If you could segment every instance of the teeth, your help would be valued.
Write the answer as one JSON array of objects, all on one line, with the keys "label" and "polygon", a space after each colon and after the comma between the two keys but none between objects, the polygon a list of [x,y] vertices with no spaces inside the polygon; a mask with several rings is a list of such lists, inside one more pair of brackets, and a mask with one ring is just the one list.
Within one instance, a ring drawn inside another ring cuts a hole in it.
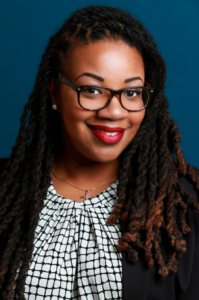
[{"label": "teeth", "polygon": [[106,135],[110,136],[114,136],[118,134],[120,132],[108,132],[98,129],[96,129],[96,130],[106,134]]}]

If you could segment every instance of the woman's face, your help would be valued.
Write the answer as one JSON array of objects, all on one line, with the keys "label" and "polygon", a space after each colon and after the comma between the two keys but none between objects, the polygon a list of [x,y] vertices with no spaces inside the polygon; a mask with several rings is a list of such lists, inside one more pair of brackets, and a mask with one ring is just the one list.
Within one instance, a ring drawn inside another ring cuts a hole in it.
[{"label": "woman's face", "polygon": [[[70,148],[70,150],[80,154],[93,161],[104,162],[112,161],[118,158],[122,152],[131,142],[138,131],[145,114],[145,110],[134,112],[130,112],[121,107],[119,100],[119,96],[115,95],[112,99],[111,103],[105,108],[99,111],[89,111],[80,107],[78,103],[76,91],[62,82],[58,89],[55,82],[52,78],[49,84],[49,88],[53,104],[57,104],[57,109],[61,116],[61,124],[62,138],[65,146]],[[136,49],[129,46],[125,42],[102,41],[78,47],[73,52],[70,58],[70,68],[64,67],[62,74],[76,85],[90,85],[101,86],[117,90],[119,89],[138,86],[144,86],[145,78],[144,65],[142,57]],[[124,131],[119,133],[119,139],[115,136],[110,137],[109,131],[118,132],[118,127]],[[98,129],[103,129],[104,133],[100,133]],[[105,126],[110,128],[99,127],[97,126]]]}]

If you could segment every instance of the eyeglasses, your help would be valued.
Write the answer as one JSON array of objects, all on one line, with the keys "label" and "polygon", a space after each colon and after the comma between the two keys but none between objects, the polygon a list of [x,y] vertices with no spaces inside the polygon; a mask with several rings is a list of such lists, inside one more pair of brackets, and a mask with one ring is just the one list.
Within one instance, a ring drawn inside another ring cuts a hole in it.
[{"label": "eyeglasses", "polygon": [[77,96],[79,105],[83,108],[87,110],[94,111],[102,110],[109,105],[114,95],[119,95],[120,103],[122,107],[128,111],[134,112],[139,111],[145,109],[147,105],[150,98],[154,91],[154,89],[150,87],[139,87],[124,88],[119,90],[115,90],[104,87],[98,86],[79,85],[77,86],[68,79],[59,73],[58,72],[58,77],[60,81],[70,87],[77,92]]}]

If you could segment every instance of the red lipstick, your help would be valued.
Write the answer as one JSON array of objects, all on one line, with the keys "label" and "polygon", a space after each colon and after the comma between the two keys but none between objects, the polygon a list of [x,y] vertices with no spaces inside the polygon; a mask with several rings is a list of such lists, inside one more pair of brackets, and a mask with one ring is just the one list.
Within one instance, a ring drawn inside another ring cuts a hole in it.
[{"label": "red lipstick", "polygon": [[[122,138],[124,134],[125,128],[117,127],[111,127],[100,125],[88,125],[88,126],[90,129],[98,139],[104,142],[109,144],[113,144],[119,142]],[[108,133],[117,133],[113,135],[108,135]],[[98,130],[106,131],[104,132],[102,132]]]}]

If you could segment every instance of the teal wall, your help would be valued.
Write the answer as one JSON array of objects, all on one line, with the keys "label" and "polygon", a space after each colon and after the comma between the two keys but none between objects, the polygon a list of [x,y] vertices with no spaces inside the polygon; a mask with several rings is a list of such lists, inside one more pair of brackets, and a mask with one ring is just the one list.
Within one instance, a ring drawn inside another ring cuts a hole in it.
[{"label": "teal wall", "polygon": [[181,147],[188,162],[193,165],[199,167],[199,160],[198,156],[199,150],[199,123],[198,119],[199,113],[199,95],[198,97],[199,83],[198,73],[199,67],[199,0],[168,0],[166,1],[154,0],[131,1],[127,0],[119,1],[115,0],[99,1],[82,1],[44,0],[40,1],[36,0],[17,0],[19,1],[10,0],[8,1],[2,1],[0,7],[0,62],[1,66],[0,79],[1,106],[0,113],[0,138],[1,142],[0,153],[0,157],[5,157],[9,155],[16,138],[19,127],[19,121],[24,106],[33,87],[36,75],[42,54],[48,42],[49,37],[56,32],[63,22],[72,12],[81,7],[93,4],[106,5],[123,8],[131,13],[145,25],[149,32],[153,35],[158,47],[166,62],[167,66],[166,97],[167,96],[170,104],[169,108],[171,115],[175,120],[179,126],[179,130],[183,137],[181,141]]}]

